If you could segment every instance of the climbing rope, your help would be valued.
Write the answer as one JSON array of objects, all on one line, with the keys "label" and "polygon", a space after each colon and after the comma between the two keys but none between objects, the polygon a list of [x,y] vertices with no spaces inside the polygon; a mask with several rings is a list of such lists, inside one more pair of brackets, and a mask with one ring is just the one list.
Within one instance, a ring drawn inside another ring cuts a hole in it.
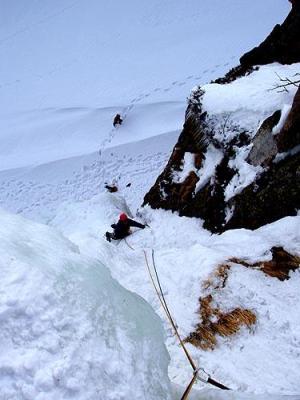
[{"label": "climbing rope", "polygon": [[[144,256],[146,265],[151,282],[154,288],[160,303],[171,325],[188,360],[193,370],[193,376],[182,396],[180,400],[187,400],[193,386],[197,379],[205,383],[208,383],[223,390],[230,390],[229,388],[210,377],[210,375],[202,368],[197,368],[196,365],[186,347],[185,344],[180,335],[177,327],[171,314],[165,298],[157,271],[154,253],[154,249],[152,249],[152,263],[155,276],[155,280],[151,270],[146,250],[142,249]],[[124,239],[125,243],[131,250],[135,250],[128,242],[125,237]]]},{"label": "climbing rope", "polygon": [[150,278],[157,295],[162,307],[164,310],[170,322],[171,322],[170,319],[168,311],[166,307],[165,306],[164,302],[162,300],[156,285],[155,284],[150,268],[147,257],[145,250],[143,250],[144,255],[146,264],[149,274]]},{"label": "climbing rope", "polygon": [[180,335],[172,317],[165,299],[163,292],[158,275],[154,258],[154,249],[152,249],[152,261],[153,267],[155,274],[156,280],[159,288],[159,292],[168,314],[170,322],[181,345],[194,371],[198,370],[197,369],[196,366],[191,357]]}]

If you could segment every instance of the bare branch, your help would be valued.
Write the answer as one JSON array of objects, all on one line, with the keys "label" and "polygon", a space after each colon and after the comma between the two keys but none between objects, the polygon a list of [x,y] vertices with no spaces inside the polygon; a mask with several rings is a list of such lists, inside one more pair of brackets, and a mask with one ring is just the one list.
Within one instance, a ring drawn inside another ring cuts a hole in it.
[{"label": "bare branch", "polygon": [[[288,92],[288,87],[293,86],[299,88],[300,84],[300,79],[298,80],[292,80],[292,79],[288,77],[282,78],[276,71],[275,73],[279,80],[282,84],[278,84],[273,87],[274,88],[269,89],[269,91],[276,90],[280,93],[284,92]],[[300,73],[296,73],[292,76],[295,77],[300,75]]]}]

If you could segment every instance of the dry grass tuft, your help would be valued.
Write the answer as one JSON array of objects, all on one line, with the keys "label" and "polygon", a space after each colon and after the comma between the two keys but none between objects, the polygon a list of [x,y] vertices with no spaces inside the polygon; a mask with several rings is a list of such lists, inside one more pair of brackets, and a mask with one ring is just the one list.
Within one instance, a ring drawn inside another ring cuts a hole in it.
[{"label": "dry grass tuft", "polygon": [[203,282],[203,288],[207,290],[207,289],[211,288],[216,289],[224,288],[226,284],[227,278],[228,280],[228,275],[230,268],[230,266],[226,264],[220,264],[211,276],[207,280]]},{"label": "dry grass tuft", "polygon": [[185,342],[189,342],[190,343],[196,347],[200,348],[203,350],[212,350],[216,347],[217,342],[216,338],[213,332],[208,328],[203,327],[199,325],[196,330],[196,331],[190,334],[188,338],[185,339]]},{"label": "dry grass tuft", "polygon": [[232,311],[226,314],[222,314],[217,322],[213,327],[216,333],[220,334],[222,336],[228,336],[236,334],[240,329],[241,326],[245,326],[249,327],[256,323],[256,317],[254,313],[250,310],[246,309],[237,308]]},{"label": "dry grass tuft", "polygon": [[217,343],[216,334],[220,335],[224,337],[234,335],[240,330],[241,326],[245,326],[249,327],[256,323],[256,317],[252,310],[237,308],[230,312],[226,313],[222,313],[217,307],[213,307],[212,304],[213,298],[211,294],[205,297],[200,299],[200,309],[201,323],[198,324],[195,331],[186,338],[186,341],[204,350],[213,350]]}]

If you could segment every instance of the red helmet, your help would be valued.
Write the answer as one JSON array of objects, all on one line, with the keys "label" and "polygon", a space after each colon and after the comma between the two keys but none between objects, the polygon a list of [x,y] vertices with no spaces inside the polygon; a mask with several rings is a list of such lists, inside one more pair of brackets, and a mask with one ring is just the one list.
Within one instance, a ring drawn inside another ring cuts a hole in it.
[{"label": "red helmet", "polygon": [[120,221],[124,221],[122,222],[127,221],[128,218],[126,214],[124,213],[120,214],[120,218],[119,216]]}]

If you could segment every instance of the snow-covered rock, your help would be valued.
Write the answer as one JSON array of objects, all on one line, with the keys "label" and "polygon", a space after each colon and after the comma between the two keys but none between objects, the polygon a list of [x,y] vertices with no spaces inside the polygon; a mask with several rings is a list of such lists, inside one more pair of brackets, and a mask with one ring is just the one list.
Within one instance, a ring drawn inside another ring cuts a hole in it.
[{"label": "snow-covered rock", "polygon": [[[154,208],[162,208],[179,211],[180,215],[200,217],[204,219],[205,227],[213,231],[221,231],[225,229],[242,227],[255,228],[288,215],[295,215],[300,206],[298,190],[300,186],[297,170],[299,163],[299,155],[294,150],[299,144],[299,94],[295,95],[298,87],[290,85],[287,92],[274,89],[279,83],[279,76],[288,76],[291,80],[299,70],[300,63],[286,66],[275,63],[270,65],[264,66],[248,75],[225,85],[213,83],[193,90],[188,105],[185,124],[166,167],[145,197],[144,204],[149,204]],[[219,153],[210,163],[212,147]],[[231,218],[227,217],[226,209],[232,209]],[[277,154],[285,152],[285,156],[278,159]]]}]

